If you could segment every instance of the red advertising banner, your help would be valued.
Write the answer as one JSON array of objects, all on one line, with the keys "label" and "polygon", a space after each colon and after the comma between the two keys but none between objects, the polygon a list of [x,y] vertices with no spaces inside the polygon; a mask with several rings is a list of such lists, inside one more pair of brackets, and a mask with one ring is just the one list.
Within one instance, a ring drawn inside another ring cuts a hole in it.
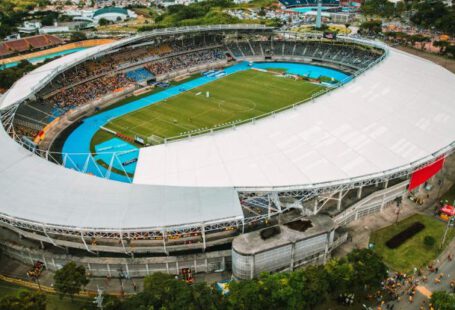
[{"label": "red advertising banner", "polygon": [[441,157],[431,164],[417,170],[413,172],[408,189],[410,191],[411,191],[417,187],[424,183],[441,170],[444,164],[445,157]]}]

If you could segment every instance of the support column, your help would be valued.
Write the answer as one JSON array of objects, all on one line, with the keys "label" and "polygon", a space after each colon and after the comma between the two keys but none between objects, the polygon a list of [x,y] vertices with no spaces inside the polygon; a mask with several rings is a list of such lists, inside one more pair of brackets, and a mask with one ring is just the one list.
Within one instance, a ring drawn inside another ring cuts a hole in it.
[{"label": "support column", "polygon": [[45,269],[48,269],[48,265],[44,255],[42,255],[42,259],[45,267],[47,268]]},{"label": "support column", "polygon": [[341,206],[342,202],[343,193],[341,190],[338,195],[337,208],[338,212],[339,211],[341,210]]},{"label": "support column", "polygon": [[358,188],[357,195],[357,199],[361,199],[362,193],[363,186],[362,188],[362,186]]},{"label": "support column", "polygon": [[106,264],[109,277],[112,277],[110,266],[109,264]]},{"label": "support column", "polygon": [[31,262],[31,265],[34,265],[34,262],[30,252],[30,249],[26,249],[28,250],[28,256]]},{"label": "support column", "polygon": [[207,274],[209,272],[208,267],[208,260],[209,259],[205,258],[205,270]]},{"label": "support column", "polygon": [[[88,252],[93,253],[88,247],[88,245],[87,245],[83,235],[83,234],[82,230],[80,233],[81,237],[81,239],[85,247]],[[122,241],[122,246],[123,244],[123,239]]]},{"label": "support column", "polygon": [[294,259],[295,247],[295,243],[292,243],[291,250],[290,265],[290,271],[293,271],[294,269]]},{"label": "support column", "polygon": [[194,272],[197,273],[197,261],[195,258],[193,262],[194,266]]},{"label": "support column", "polygon": [[166,269],[168,274],[170,274],[169,268],[169,264],[170,263],[166,262]]},{"label": "support column", "polygon": [[[380,212],[384,212],[383,211],[385,204],[385,200],[386,194],[385,192],[382,196],[381,206],[380,208]],[[386,180],[384,186],[384,190],[388,188],[388,180]]]},{"label": "support column", "polygon": [[250,256],[252,257],[252,261],[250,273],[250,279],[253,279],[254,278],[255,264],[255,257],[254,255]]},{"label": "support column", "polygon": [[314,204],[313,214],[316,215],[318,211],[318,200],[316,196]]},{"label": "support column", "polygon": [[203,252],[205,252],[206,246],[206,241],[205,230],[205,226],[203,225],[201,225],[201,229],[203,244]]},{"label": "support column", "polygon": [[147,262],[145,265],[146,269],[147,276],[148,274],[149,276],[150,272],[149,267]]},{"label": "support column", "polygon": [[323,261],[324,264],[326,264],[328,253],[328,243],[326,243],[324,256]]},{"label": "support column", "polygon": [[163,245],[164,252],[167,256],[168,255],[168,251],[167,253],[165,238],[166,240],[166,231],[164,230],[162,231]]}]

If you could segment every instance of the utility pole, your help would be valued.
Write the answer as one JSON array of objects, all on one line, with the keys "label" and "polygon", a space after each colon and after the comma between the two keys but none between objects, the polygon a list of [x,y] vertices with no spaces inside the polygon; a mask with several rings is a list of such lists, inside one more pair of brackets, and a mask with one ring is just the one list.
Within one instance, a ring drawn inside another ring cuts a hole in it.
[{"label": "utility pole", "polygon": [[101,289],[97,286],[97,290],[98,294],[95,298],[93,302],[94,303],[96,304],[97,308],[103,310],[103,300],[104,302],[103,290]]},{"label": "utility pole", "polygon": [[445,231],[441,242],[440,249],[442,249],[446,239],[449,228],[453,221],[454,223],[455,221],[455,216],[452,216],[448,219]]},{"label": "utility pole", "polygon": [[316,26],[315,24],[316,29],[320,29],[322,24],[322,6],[322,0],[318,0],[317,7]]},{"label": "utility pole", "polygon": [[399,216],[401,209],[402,197],[398,197],[394,200],[396,201],[396,205],[397,209],[396,214],[397,215],[396,218],[395,224],[399,223],[398,222]]}]

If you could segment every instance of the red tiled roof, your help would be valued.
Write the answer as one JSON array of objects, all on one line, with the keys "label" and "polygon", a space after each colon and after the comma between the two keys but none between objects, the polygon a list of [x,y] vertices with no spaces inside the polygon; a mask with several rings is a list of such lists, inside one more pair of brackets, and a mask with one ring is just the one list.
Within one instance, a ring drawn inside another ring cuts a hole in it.
[{"label": "red tiled roof", "polygon": [[49,35],[38,35],[17,40],[9,41],[4,42],[0,43],[0,57],[5,56],[11,54],[29,51],[36,49],[44,48],[53,46],[64,43],[61,39],[55,36]]},{"label": "red tiled roof", "polygon": [[40,48],[48,46],[50,42],[49,42],[45,36],[35,36],[33,37],[25,38],[26,41],[34,48]]},{"label": "red tiled roof", "polygon": [[18,40],[10,41],[4,43],[8,48],[16,52],[21,52],[29,50],[31,47],[26,40],[22,39]]},{"label": "red tiled roof", "polygon": [[3,57],[13,53],[13,51],[11,51],[8,47],[3,44],[0,44],[0,57]]}]

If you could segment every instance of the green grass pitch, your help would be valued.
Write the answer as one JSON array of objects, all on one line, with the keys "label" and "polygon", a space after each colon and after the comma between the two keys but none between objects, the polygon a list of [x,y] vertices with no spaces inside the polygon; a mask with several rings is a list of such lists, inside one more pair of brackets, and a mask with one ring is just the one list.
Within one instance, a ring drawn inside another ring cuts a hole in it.
[{"label": "green grass pitch", "polygon": [[[257,117],[269,112],[288,106],[308,98],[313,94],[319,91],[324,87],[304,81],[277,76],[273,74],[254,70],[248,70],[235,73],[215,81],[162,101],[115,119],[108,123],[105,127],[131,137],[139,136],[145,139],[149,138],[155,142],[160,139],[183,136],[201,130],[220,127],[224,124],[245,120],[253,117]],[[206,92],[209,92],[209,97],[206,97]]]}]

